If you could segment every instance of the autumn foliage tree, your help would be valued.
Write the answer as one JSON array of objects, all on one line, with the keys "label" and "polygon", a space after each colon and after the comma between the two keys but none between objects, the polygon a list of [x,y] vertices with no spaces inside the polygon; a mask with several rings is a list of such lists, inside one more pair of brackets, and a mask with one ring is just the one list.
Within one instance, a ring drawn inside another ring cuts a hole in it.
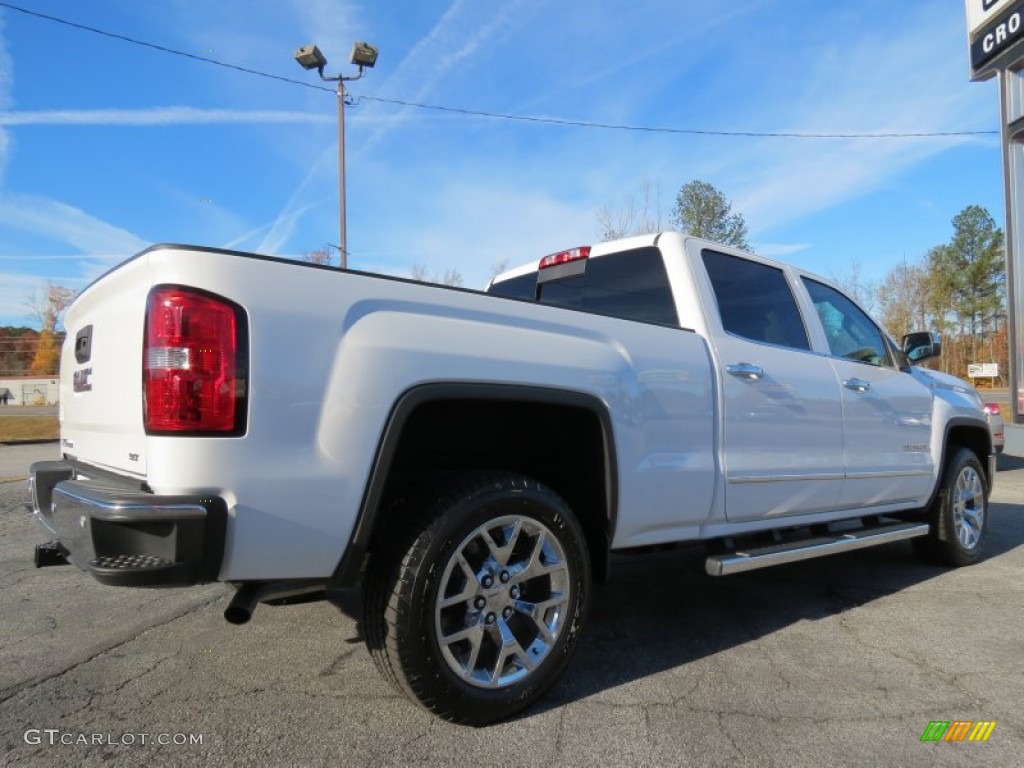
[{"label": "autumn foliage tree", "polygon": [[0,377],[26,375],[34,359],[39,333],[33,329],[26,327],[14,327],[6,326],[0,328]]},{"label": "autumn foliage tree", "polygon": [[60,353],[63,335],[57,332],[64,312],[74,299],[75,290],[49,282],[41,289],[36,289],[27,297],[26,306],[42,327],[36,345],[35,352],[27,373],[36,376],[48,376],[57,374],[59,370]]},{"label": "autumn foliage tree", "polygon": [[50,376],[58,373],[61,347],[61,342],[52,331],[43,330],[38,339],[34,356],[27,373],[31,376]]}]

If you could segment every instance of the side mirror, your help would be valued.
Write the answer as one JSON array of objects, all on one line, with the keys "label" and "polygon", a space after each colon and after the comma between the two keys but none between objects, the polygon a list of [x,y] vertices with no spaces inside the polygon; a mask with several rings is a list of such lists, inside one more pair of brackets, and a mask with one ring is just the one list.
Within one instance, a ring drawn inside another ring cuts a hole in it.
[{"label": "side mirror", "polygon": [[915,332],[904,336],[902,340],[902,349],[909,362],[915,364],[927,359],[940,356],[942,347],[940,334],[933,332]]}]

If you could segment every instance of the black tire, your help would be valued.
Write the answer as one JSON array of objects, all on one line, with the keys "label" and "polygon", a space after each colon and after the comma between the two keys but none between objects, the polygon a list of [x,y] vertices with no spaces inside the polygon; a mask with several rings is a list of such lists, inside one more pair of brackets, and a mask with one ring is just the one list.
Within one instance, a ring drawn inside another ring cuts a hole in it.
[{"label": "black tire", "polygon": [[929,535],[912,540],[915,550],[926,561],[935,564],[957,567],[973,564],[981,558],[989,526],[988,485],[981,463],[973,452],[965,448],[952,449],[945,465],[940,488],[928,512]]},{"label": "black tire", "polygon": [[372,553],[365,581],[363,632],[378,670],[411,699],[442,718],[466,725],[483,725],[500,720],[536,702],[553,685],[570,660],[587,611],[590,587],[590,564],[583,531],[566,503],[552,490],[526,476],[508,473],[476,473],[461,477],[438,490],[404,500],[392,512],[388,542]]}]

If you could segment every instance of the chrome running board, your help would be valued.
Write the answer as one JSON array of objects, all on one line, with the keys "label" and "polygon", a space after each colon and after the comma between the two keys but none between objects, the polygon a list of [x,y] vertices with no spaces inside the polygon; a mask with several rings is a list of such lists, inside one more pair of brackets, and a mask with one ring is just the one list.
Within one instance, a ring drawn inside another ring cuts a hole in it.
[{"label": "chrome running board", "polygon": [[780,564],[793,562],[855,550],[906,539],[927,535],[929,531],[929,525],[925,523],[899,523],[839,533],[832,535],[801,540],[709,556],[706,561],[705,567],[708,574],[714,576],[728,575]]}]

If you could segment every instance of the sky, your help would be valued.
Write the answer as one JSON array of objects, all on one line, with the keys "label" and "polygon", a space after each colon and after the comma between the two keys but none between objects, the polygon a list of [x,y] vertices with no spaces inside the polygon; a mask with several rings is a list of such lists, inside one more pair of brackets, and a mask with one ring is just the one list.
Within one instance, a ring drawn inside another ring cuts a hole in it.
[{"label": "sky", "polygon": [[[353,104],[345,110],[349,267],[407,277],[417,263],[436,275],[457,268],[468,287],[483,287],[496,263],[518,264],[601,239],[597,211],[651,191],[667,222],[678,188],[695,178],[714,184],[745,218],[752,250],[837,280],[854,274],[877,283],[894,264],[918,259],[952,235],[951,219],[967,205],[984,205],[1001,226],[1004,220],[997,83],[969,81],[964,5],[952,0],[672,0],[501,0],[398,0],[384,3],[330,0],[15,0],[12,5],[162,47],[299,82],[271,79],[140,45],[0,7],[0,325],[34,325],[24,302],[47,281],[80,289],[109,268],[155,242],[177,242],[292,257],[338,242],[337,98],[331,87],[293,61],[296,48],[315,42],[328,58],[327,75],[357,73],[347,59],[354,40],[379,46],[377,66],[347,86]],[[992,132],[972,135],[874,138],[809,138],[721,135],[714,132],[818,134]],[[668,128],[673,132],[577,126],[465,114],[450,109],[638,128]],[[394,100],[449,108],[405,107]]]}]

